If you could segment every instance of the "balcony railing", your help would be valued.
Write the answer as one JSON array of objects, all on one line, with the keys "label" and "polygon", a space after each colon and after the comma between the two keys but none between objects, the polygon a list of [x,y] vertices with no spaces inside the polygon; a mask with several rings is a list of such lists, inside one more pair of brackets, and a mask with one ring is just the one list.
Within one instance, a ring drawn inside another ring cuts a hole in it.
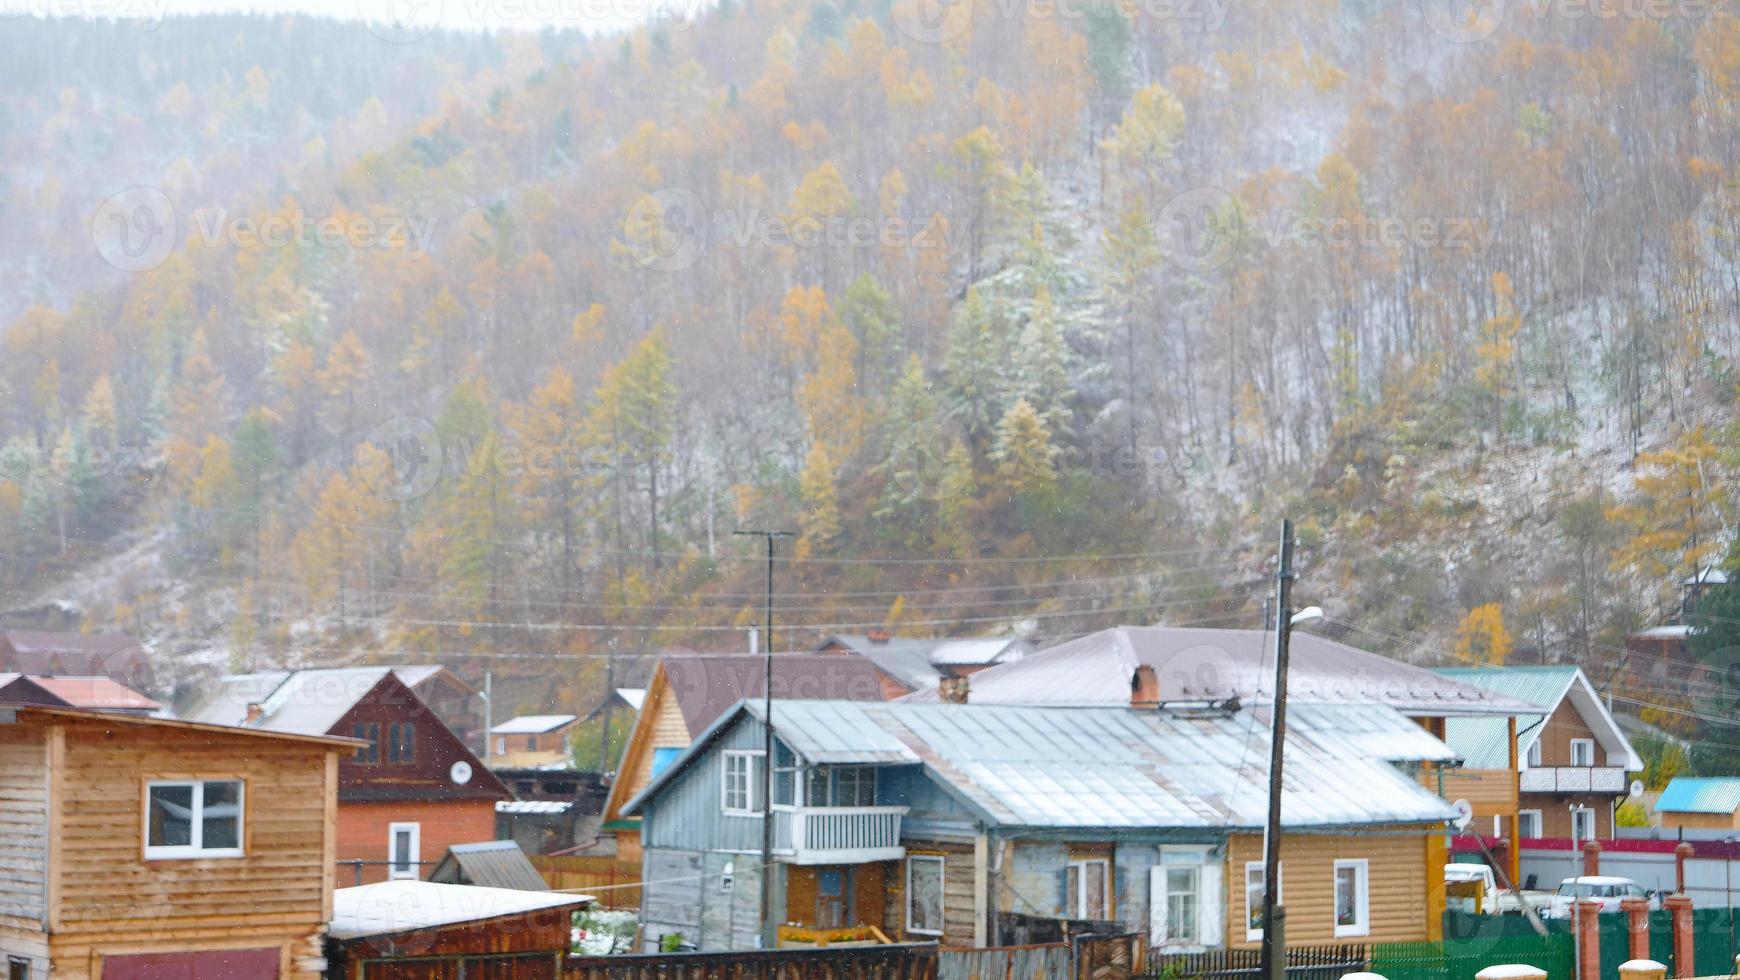
[{"label": "balcony railing", "polygon": [[1524,792],[1607,792],[1620,793],[1626,790],[1625,770],[1621,767],[1534,767],[1523,770],[1519,775],[1520,790]]},{"label": "balcony railing", "polygon": [[800,807],[776,804],[772,807],[774,818],[774,852],[799,864],[847,863],[897,859],[904,856],[900,835],[901,820],[909,808],[902,806],[838,807]]}]

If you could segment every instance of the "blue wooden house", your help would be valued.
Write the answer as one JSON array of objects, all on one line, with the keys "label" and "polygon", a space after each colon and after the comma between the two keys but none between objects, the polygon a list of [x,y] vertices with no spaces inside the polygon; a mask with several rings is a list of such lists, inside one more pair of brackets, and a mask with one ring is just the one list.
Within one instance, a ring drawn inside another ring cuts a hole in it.
[{"label": "blue wooden house", "polygon": [[[624,808],[642,818],[644,945],[682,940],[705,950],[753,948],[761,942],[762,824],[773,820],[772,864],[765,870],[778,941],[788,944],[828,936],[980,946],[1008,938],[1011,921],[1062,919],[1116,923],[1178,950],[1260,943],[1261,831],[1266,812],[1268,711],[1234,706],[1159,709],[777,700],[773,706],[772,800],[763,800],[765,713],[760,701],[744,701],[725,713]],[[1389,707],[1371,705],[1301,705],[1290,712],[1283,799],[1282,897],[1289,909],[1290,942],[1436,939],[1441,920],[1444,825],[1454,811],[1420,784],[1416,769],[1456,758],[1445,744]]]}]

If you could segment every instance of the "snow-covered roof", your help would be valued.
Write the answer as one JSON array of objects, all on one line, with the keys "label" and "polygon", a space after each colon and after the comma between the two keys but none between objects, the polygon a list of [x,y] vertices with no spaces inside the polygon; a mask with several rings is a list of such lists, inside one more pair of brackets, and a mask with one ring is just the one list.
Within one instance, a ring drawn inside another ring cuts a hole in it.
[{"label": "snow-covered roof", "polygon": [[584,905],[594,901],[591,896],[449,884],[417,880],[397,880],[334,890],[329,934],[340,940],[413,931],[522,914],[549,908]]},{"label": "snow-covered roof", "polygon": [[616,693],[624,702],[637,711],[642,708],[646,693],[645,688],[617,688]]},{"label": "snow-covered roof", "polygon": [[577,716],[570,714],[558,715],[525,715],[516,717],[492,727],[492,734],[508,735],[519,734],[541,734],[551,732],[573,723],[577,720]]}]

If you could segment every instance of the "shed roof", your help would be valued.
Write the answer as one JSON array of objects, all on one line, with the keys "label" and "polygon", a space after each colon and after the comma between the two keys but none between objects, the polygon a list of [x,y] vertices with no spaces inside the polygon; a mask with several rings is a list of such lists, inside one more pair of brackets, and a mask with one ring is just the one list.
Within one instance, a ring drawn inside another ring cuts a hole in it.
[{"label": "shed roof", "polygon": [[30,678],[35,683],[73,707],[97,710],[150,712],[161,709],[159,703],[107,677],[40,676]]},{"label": "shed roof", "polygon": [[1664,789],[1655,806],[1656,812],[1699,813],[1730,815],[1740,808],[1740,777],[1673,777]]},{"label": "shed roof", "polygon": [[329,934],[340,941],[493,919],[555,907],[584,905],[593,901],[591,896],[449,884],[418,880],[397,880],[335,890]]},{"label": "shed roof", "polygon": [[428,881],[530,891],[548,891],[548,885],[516,842],[511,839],[451,845],[431,873]]},{"label": "shed roof", "polygon": [[[1102,630],[971,675],[971,700],[976,703],[1078,705],[1128,704],[1135,670],[1142,665],[1154,669],[1163,701],[1210,701],[1236,696],[1246,701],[1273,700],[1273,635],[1271,631],[1150,626],[1125,626]],[[1292,634],[1288,696],[1290,703],[1374,703],[1419,716],[1504,715],[1532,709],[1532,705],[1446,678],[1420,666],[1404,663],[1309,633]],[[920,690],[906,700],[936,701],[935,690]]]},{"label": "shed roof", "polygon": [[491,734],[542,734],[554,731],[578,721],[578,716],[571,714],[557,714],[553,715],[524,715],[515,717],[492,727]]},{"label": "shed roof", "polygon": [[58,719],[95,724],[110,728],[129,725],[152,726],[224,736],[261,737],[313,743],[348,751],[361,744],[357,739],[321,734],[315,735],[213,724],[193,721],[84,709],[27,705],[0,707],[0,726],[17,720],[46,722]]},{"label": "shed roof", "polygon": [[[1573,665],[1521,665],[1517,666],[1440,668],[1436,672],[1451,679],[1488,690],[1498,695],[1535,705],[1534,713],[1517,715],[1517,753],[1524,758],[1545,727],[1543,721],[1568,697],[1605,750],[1622,758],[1625,769],[1641,769],[1643,762],[1580,668]],[[1503,718],[1451,718],[1446,723],[1446,740],[1464,759],[1470,768],[1500,769],[1509,767],[1508,728]]]},{"label": "shed roof", "polygon": [[[1011,827],[1056,828],[1255,828],[1266,820],[1268,727],[1258,709],[1190,713],[1133,710],[1129,708],[779,701],[773,706],[777,737],[805,762],[818,764],[923,765],[929,776],[989,823]],[[1284,824],[1298,828],[1442,821],[1455,815],[1444,802],[1368,751],[1376,730],[1386,728],[1395,738],[1449,759],[1449,750],[1407,719],[1381,708],[1368,708],[1352,720],[1364,733],[1347,738],[1327,714],[1317,713],[1289,731],[1282,806]],[[762,717],[760,702],[744,701],[624,808],[631,814],[705,749],[712,735],[739,717]]]}]

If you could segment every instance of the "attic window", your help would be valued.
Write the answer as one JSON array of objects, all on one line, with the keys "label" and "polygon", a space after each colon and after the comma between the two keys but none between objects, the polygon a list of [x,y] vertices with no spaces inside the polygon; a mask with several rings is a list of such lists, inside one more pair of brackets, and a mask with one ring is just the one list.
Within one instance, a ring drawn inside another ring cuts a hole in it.
[{"label": "attic window", "polygon": [[244,789],[242,780],[162,780],[148,782],[144,855],[147,860],[189,858],[235,857],[243,855],[243,819]]},{"label": "attic window", "polygon": [[414,760],[415,731],[413,721],[389,724],[388,758],[390,762],[407,763]]}]

